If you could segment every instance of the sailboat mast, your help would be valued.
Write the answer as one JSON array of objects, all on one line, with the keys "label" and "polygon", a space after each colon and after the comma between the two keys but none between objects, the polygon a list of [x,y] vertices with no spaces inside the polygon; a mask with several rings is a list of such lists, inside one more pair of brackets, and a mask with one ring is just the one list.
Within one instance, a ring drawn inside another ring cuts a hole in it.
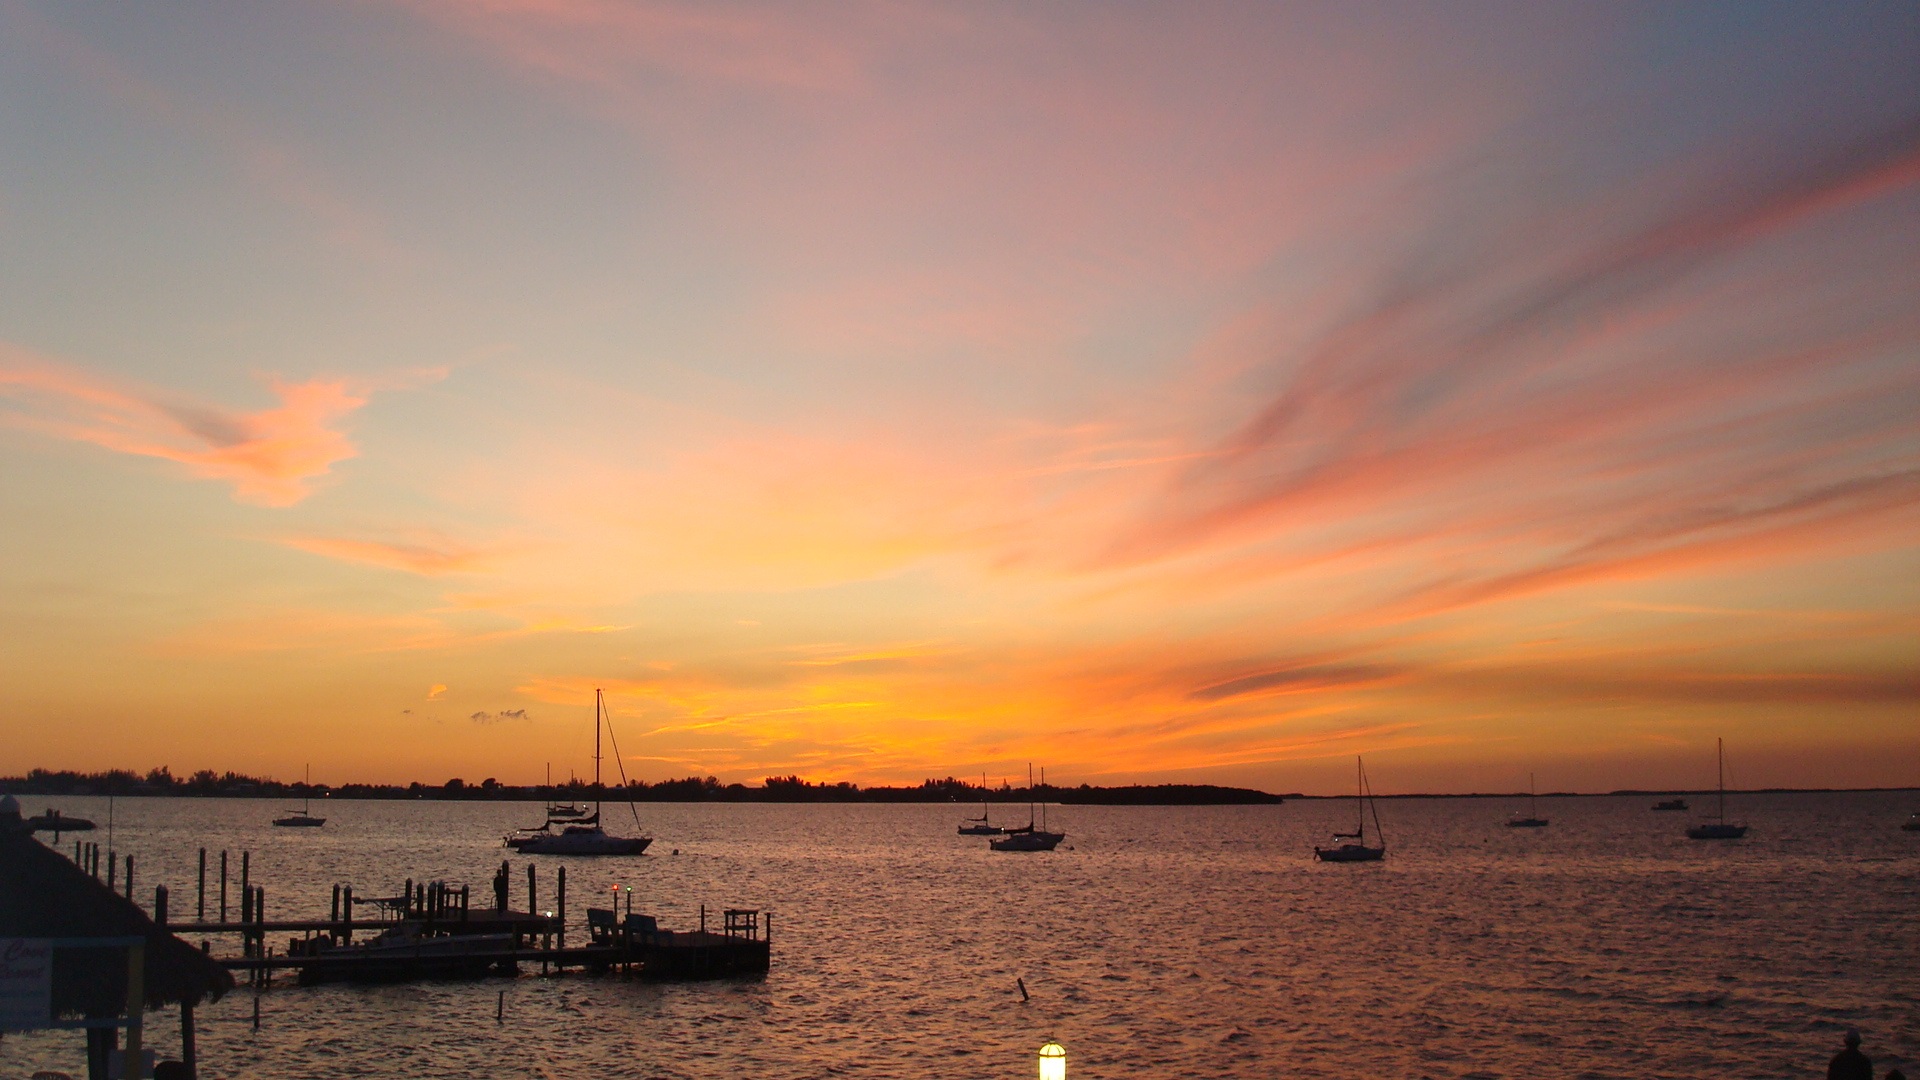
[{"label": "sailboat mast", "polygon": [[1723,738],[1717,738],[1717,778],[1718,784],[1717,807],[1718,819],[1723,823],[1725,818],[1724,809],[1724,745]]},{"label": "sailboat mast", "polygon": [[1365,807],[1363,798],[1364,784],[1363,764],[1361,757],[1356,755],[1356,806],[1358,823],[1357,836],[1360,843],[1364,846],[1364,836]]},{"label": "sailboat mast", "polygon": [[596,699],[595,766],[594,786],[596,795],[595,818],[597,824],[601,808],[601,760],[602,756],[601,741],[602,690],[596,687]]}]

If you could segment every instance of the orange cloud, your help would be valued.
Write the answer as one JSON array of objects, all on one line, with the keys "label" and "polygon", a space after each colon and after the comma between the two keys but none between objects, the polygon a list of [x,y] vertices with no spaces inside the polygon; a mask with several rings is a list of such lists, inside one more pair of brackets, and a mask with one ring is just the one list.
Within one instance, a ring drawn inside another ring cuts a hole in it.
[{"label": "orange cloud", "polygon": [[474,572],[485,569],[490,563],[489,553],[436,537],[410,542],[382,541],[320,536],[293,536],[280,538],[279,542],[296,549],[330,558],[400,570],[427,576]]},{"label": "orange cloud", "polygon": [[194,475],[231,483],[238,501],[281,508],[300,502],[334,463],[356,456],[355,447],[335,425],[368,400],[342,381],[274,382],[271,386],[281,405],[249,414],[179,399],[148,388],[113,384],[101,378],[51,364],[15,347],[0,346],[0,401],[10,422],[56,437],[89,443],[129,454],[181,463]]}]

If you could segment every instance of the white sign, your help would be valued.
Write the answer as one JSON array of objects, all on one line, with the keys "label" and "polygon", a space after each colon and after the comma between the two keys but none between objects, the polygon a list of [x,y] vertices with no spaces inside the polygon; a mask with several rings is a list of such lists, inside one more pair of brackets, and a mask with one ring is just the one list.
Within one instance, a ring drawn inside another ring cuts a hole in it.
[{"label": "white sign", "polygon": [[48,939],[0,938],[0,1030],[25,1030],[47,1027],[51,1021],[51,975],[53,948]]}]

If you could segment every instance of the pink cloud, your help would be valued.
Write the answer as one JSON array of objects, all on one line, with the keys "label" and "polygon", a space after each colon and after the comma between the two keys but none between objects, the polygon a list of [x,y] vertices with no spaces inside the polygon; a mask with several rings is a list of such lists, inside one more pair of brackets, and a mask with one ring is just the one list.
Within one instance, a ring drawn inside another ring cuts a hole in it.
[{"label": "pink cloud", "polygon": [[195,476],[229,483],[237,501],[271,507],[292,506],[308,496],[315,481],[328,474],[334,463],[356,456],[356,449],[337,424],[367,402],[365,394],[336,379],[270,384],[281,404],[255,412],[238,412],[135,385],[121,384],[51,363],[18,348],[0,346],[0,413],[8,422],[55,437],[89,443],[119,452],[179,463]]}]

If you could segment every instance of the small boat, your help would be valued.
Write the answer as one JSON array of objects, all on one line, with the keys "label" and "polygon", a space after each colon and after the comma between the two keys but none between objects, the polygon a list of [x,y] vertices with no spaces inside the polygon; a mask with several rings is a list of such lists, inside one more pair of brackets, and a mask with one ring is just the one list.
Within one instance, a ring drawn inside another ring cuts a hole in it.
[{"label": "small boat", "polygon": [[1683,798],[1676,797],[1671,799],[1658,802],[1651,808],[1655,811],[1685,811],[1689,809],[1689,803]]},{"label": "small boat", "polygon": [[1749,827],[1744,824],[1729,824],[1725,817],[1724,762],[1724,740],[1716,739],[1719,777],[1716,820],[1695,825],[1687,830],[1687,836],[1693,840],[1738,839],[1744,837]]},{"label": "small boat", "polygon": [[1506,823],[1507,827],[1530,828],[1548,827],[1548,820],[1537,816],[1536,798],[1534,792],[1534,775],[1530,772],[1529,803],[1529,813],[1525,816],[1521,816],[1516,812]]},{"label": "small boat", "polygon": [[92,831],[97,827],[90,819],[63,816],[57,809],[49,808],[44,814],[26,820],[26,825],[30,831],[49,832],[55,833]]},{"label": "small boat", "polygon": [[1032,779],[1032,768],[1029,764],[1030,818],[1025,827],[1006,827],[1001,838],[990,840],[990,849],[996,851],[1051,851],[1065,838],[1065,834],[1048,831],[1045,823],[1043,803],[1039,827],[1035,825],[1033,795],[1035,791]]},{"label": "small boat", "polygon": [[305,781],[306,797],[303,801],[303,808],[299,811],[288,811],[286,816],[274,819],[272,823],[275,826],[288,827],[319,827],[324,825],[326,819],[310,816],[310,805],[311,786],[310,777],[310,764],[305,769]]},{"label": "small boat", "polygon": [[[1314,847],[1316,860],[1327,862],[1345,862],[1378,861],[1384,857],[1385,851],[1384,839],[1361,759],[1356,756],[1358,826],[1355,832],[1336,834],[1333,839],[1337,846],[1329,848]],[[1377,836],[1381,838],[1378,847],[1367,847],[1364,826],[1368,809],[1373,811]]]},{"label": "small boat", "polygon": [[988,807],[986,777],[983,773],[982,788],[982,815],[978,818],[967,818],[958,828],[959,835],[1002,835],[1006,830],[1001,827],[993,825],[988,821]]},{"label": "small boat", "polygon": [[[601,824],[601,804],[596,798],[592,814],[569,821],[557,820],[550,814],[548,822],[535,829],[525,829],[504,838],[504,845],[525,854],[544,854],[605,856],[642,854],[652,841],[650,837],[622,837],[606,832]],[[601,789],[601,730],[604,711],[603,692],[596,688],[595,725],[595,764],[594,789],[597,795]],[[562,825],[558,832],[552,831],[555,824]]]}]

